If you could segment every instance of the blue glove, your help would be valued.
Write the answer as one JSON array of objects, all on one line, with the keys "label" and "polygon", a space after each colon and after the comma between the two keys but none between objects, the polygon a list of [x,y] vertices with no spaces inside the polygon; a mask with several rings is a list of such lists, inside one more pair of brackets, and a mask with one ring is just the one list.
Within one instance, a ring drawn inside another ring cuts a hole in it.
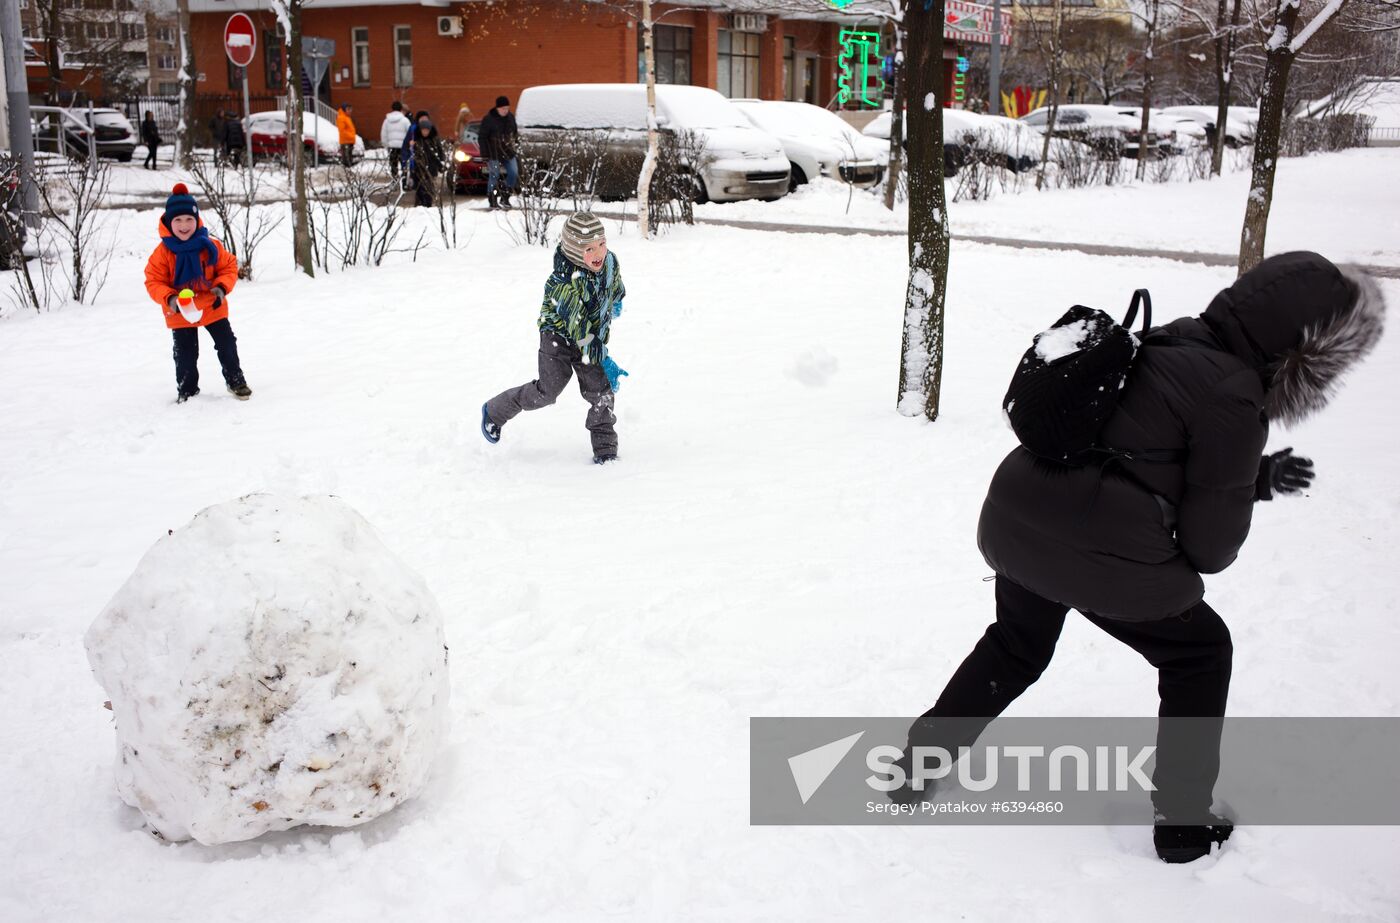
[{"label": "blue glove", "polygon": [[623,304],[621,299],[618,299],[614,304],[612,308],[612,318],[616,319],[621,315],[623,308]]},{"label": "blue glove", "polygon": [[616,362],[609,357],[604,357],[602,365],[604,372],[607,377],[612,391],[617,392],[620,387],[620,377],[630,375],[627,371],[618,366]]}]

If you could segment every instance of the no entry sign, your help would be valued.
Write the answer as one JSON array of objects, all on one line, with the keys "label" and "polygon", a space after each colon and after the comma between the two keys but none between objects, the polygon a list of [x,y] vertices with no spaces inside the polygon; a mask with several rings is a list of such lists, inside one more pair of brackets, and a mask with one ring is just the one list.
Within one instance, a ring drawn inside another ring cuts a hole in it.
[{"label": "no entry sign", "polygon": [[224,46],[228,57],[233,64],[240,67],[248,67],[253,60],[256,49],[256,41],[254,25],[251,19],[244,13],[234,13],[227,21],[224,32]]}]

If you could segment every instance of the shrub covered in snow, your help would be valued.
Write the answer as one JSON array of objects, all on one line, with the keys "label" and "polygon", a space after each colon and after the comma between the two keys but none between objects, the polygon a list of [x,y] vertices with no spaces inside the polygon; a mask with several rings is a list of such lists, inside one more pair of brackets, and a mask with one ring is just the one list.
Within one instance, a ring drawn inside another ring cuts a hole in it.
[{"label": "shrub covered in snow", "polygon": [[86,633],[86,649],[95,674],[111,699],[117,730],[116,782],[119,794],[163,837],[212,844],[242,840],[304,824],[352,826],[378,817],[423,789],[448,720],[448,668],[441,613],[422,579],[390,552],[365,520],[340,500],[329,497],[289,498],[258,494],[204,509],[191,523],[157,542]]}]

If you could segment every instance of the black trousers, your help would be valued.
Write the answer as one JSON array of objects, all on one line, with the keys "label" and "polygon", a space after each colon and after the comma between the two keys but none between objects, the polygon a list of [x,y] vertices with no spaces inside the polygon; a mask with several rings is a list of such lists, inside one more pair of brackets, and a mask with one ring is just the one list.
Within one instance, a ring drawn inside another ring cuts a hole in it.
[{"label": "black trousers", "polygon": [[147,156],[143,162],[145,168],[153,170],[157,168],[157,157],[158,145],[154,144],[148,144],[148,152]]},{"label": "black trousers", "polygon": [[[1219,742],[1232,668],[1232,645],[1228,627],[1204,600],[1183,614],[1156,621],[1131,622],[1084,614],[1095,625],[1142,655],[1158,671],[1159,718],[1211,719],[1185,722],[1159,721],[1153,801],[1158,814],[1172,823],[1206,823],[1219,768]],[[996,581],[996,619],[953,675],[932,708],[911,728],[910,745],[942,746],[955,755],[959,746],[970,746],[987,725],[1038,679],[1050,662],[1069,608],[1045,599],[998,574]]]},{"label": "black trousers", "polygon": [[[177,385],[181,394],[192,394],[198,390],[199,375],[198,368],[198,356],[199,352],[198,327],[173,329],[173,354],[176,370]],[[204,326],[213,340],[226,384],[232,387],[244,383],[244,376],[240,365],[235,336],[229,322],[226,318]]]},{"label": "black trousers", "polygon": [[618,437],[615,429],[614,396],[606,374],[600,366],[586,363],[580,349],[561,335],[541,330],[538,358],[538,379],[503,392],[487,402],[486,409],[491,421],[501,427],[523,411],[534,410],[553,404],[573,376],[577,376],[580,392],[589,406],[586,421],[595,455],[617,455]]},{"label": "black trousers", "polygon": [[397,179],[399,175],[402,152],[400,148],[389,148],[388,155],[391,177]]}]

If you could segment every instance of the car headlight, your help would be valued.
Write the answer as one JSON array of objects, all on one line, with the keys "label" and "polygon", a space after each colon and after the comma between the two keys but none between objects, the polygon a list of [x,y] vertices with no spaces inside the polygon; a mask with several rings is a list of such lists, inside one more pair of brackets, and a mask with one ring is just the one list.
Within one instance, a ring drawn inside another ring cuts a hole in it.
[{"label": "car headlight", "polygon": [[453,156],[455,161],[459,163],[466,163],[472,159],[470,155],[461,150],[456,150]]}]

